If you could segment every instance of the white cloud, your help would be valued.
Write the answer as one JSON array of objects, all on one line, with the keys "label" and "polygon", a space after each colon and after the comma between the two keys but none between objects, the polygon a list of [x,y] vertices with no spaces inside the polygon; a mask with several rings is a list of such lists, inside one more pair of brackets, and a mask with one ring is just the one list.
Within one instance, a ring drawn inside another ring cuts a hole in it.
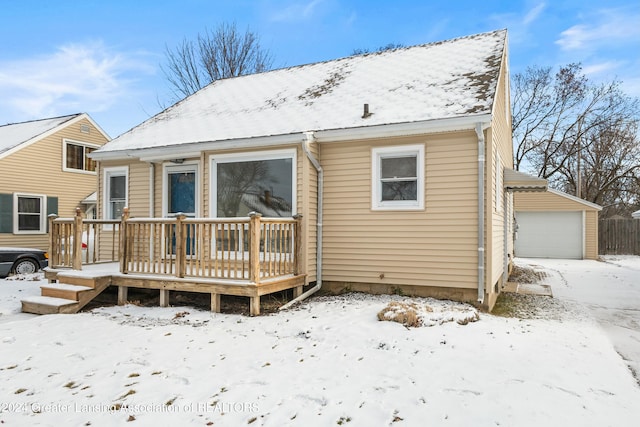
[{"label": "white cloud", "polygon": [[618,68],[623,64],[619,61],[605,61],[607,62],[596,63],[583,66],[583,72],[586,76],[590,76],[610,73]]},{"label": "white cloud", "polygon": [[546,2],[540,2],[531,9],[518,13],[510,13],[490,14],[489,19],[494,22],[497,28],[509,28],[509,38],[511,43],[520,42],[529,38],[530,27],[540,18],[547,7]]},{"label": "white cloud", "polygon": [[546,7],[546,3],[540,3],[528,12],[527,13],[522,20],[522,24],[528,26],[538,18]]},{"label": "white cloud", "polygon": [[594,17],[595,22],[586,24],[578,24],[571,27],[561,33],[560,38],[555,42],[564,50],[588,50],[608,44],[615,43],[622,43],[628,40],[633,40],[640,36],[640,15],[627,13],[623,10],[600,10]]},{"label": "white cloud", "polygon": [[294,22],[303,19],[307,19],[313,16],[317,7],[325,0],[312,0],[305,2],[295,2],[282,9],[276,11],[271,14],[271,20],[278,22]]},{"label": "white cloud", "polygon": [[148,74],[153,72],[151,67],[125,54],[110,51],[102,42],[90,42],[83,44],[70,44],[60,47],[53,53],[32,58],[0,63],[0,97],[3,101],[2,109],[8,109],[11,113],[6,115],[27,119],[86,111],[105,111],[123,97],[130,88],[133,78],[126,76],[132,71],[140,72]]}]

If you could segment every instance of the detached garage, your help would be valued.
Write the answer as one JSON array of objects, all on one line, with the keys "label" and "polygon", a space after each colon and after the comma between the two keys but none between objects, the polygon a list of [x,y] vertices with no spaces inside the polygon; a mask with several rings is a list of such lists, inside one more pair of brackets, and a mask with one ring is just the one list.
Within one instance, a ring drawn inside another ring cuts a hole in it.
[{"label": "detached garage", "polygon": [[596,259],[598,255],[598,213],[602,208],[597,205],[556,190],[550,189],[545,192],[514,193],[514,206],[517,228],[515,239],[515,257],[542,258]]}]

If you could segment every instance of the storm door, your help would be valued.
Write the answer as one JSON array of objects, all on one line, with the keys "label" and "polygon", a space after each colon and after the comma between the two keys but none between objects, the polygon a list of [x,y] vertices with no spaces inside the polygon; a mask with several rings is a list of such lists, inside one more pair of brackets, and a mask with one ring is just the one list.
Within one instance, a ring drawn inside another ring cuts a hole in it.
[{"label": "storm door", "polygon": [[[165,185],[164,210],[165,216],[173,217],[180,212],[190,218],[195,218],[198,204],[198,172],[196,164],[188,165],[166,166],[164,180]],[[189,255],[195,254],[195,243],[191,237],[192,233],[191,227],[187,227],[186,254]],[[175,254],[175,233],[172,239],[171,250],[170,254]]]}]

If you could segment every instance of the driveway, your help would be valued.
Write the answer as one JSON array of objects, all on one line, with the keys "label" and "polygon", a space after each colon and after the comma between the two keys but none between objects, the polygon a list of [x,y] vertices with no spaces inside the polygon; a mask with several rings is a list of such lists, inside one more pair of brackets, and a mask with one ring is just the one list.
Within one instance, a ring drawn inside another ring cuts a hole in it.
[{"label": "driveway", "polygon": [[603,261],[583,260],[534,259],[516,259],[516,264],[523,265],[540,266],[548,273],[545,283],[551,285],[554,298],[581,304],[604,330],[616,350],[633,371],[636,378],[640,384],[640,256],[604,256]]}]

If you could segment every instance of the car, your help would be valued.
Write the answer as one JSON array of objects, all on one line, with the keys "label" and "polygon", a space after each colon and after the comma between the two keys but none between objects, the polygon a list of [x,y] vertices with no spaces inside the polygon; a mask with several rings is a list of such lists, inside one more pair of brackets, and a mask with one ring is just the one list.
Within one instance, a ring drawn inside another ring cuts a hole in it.
[{"label": "car", "polygon": [[46,251],[30,248],[22,248],[0,247],[0,277],[5,277],[12,273],[17,274],[30,274],[35,272],[48,266],[48,255]]}]

